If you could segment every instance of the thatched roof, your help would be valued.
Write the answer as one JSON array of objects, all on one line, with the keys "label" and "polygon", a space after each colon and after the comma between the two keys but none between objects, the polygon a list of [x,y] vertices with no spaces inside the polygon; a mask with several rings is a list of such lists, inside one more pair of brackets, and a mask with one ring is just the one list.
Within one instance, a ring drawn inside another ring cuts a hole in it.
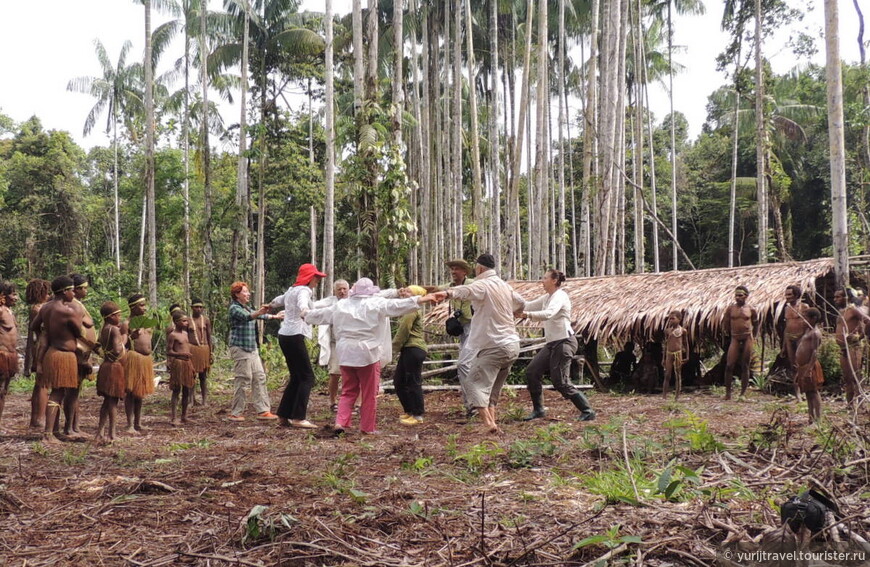
[{"label": "thatched roof", "polygon": [[[757,265],[742,267],[568,279],[562,286],[572,300],[573,325],[577,333],[585,338],[604,341],[633,339],[653,339],[664,327],[670,310],[681,310],[684,315],[684,324],[690,332],[690,340],[702,337],[711,338],[719,336],[724,311],[734,302],[733,295],[736,285],[749,287],[750,295],[747,303],[754,307],[763,321],[772,321],[783,306],[785,287],[798,284],[809,298],[814,297],[818,279],[833,274],[834,264],[832,258],[808,261]],[[527,300],[543,294],[539,281],[509,281],[511,285]],[[445,304],[431,311],[426,322],[441,323],[447,317],[447,308]],[[519,324],[535,327],[540,325],[525,321]]]}]

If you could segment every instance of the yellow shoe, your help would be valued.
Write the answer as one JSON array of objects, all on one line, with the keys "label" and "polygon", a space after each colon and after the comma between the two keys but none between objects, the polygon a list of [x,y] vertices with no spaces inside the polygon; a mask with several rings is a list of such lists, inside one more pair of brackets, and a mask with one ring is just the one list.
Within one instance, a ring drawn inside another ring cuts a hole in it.
[{"label": "yellow shoe", "polygon": [[408,415],[410,414],[402,413],[399,417],[399,421],[405,420],[412,416]]},{"label": "yellow shoe", "polygon": [[407,426],[415,426],[419,425],[423,423],[423,418],[416,416],[407,416],[406,418],[400,419],[400,423]]}]

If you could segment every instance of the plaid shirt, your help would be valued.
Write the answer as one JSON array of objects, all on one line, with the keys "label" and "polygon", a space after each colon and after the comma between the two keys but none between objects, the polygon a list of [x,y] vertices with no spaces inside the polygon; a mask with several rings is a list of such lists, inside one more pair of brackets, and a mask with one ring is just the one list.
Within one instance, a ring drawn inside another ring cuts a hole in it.
[{"label": "plaid shirt", "polygon": [[[229,308],[229,320],[230,324],[229,347],[236,346],[248,352],[254,352],[257,348],[257,334],[255,322],[251,317],[253,310],[235,300],[233,300]],[[265,315],[256,317],[260,319],[266,319]]]}]

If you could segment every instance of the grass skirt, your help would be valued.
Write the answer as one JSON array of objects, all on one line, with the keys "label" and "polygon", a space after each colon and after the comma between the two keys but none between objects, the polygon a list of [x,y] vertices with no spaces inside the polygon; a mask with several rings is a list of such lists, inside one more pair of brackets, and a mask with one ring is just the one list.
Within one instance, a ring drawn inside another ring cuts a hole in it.
[{"label": "grass skirt", "polygon": [[105,360],[100,366],[97,376],[97,394],[104,397],[119,398],[123,398],[126,394],[126,381],[124,367],[121,361],[110,362]]},{"label": "grass skirt", "polygon": [[198,346],[196,345],[190,345],[191,356],[190,360],[196,373],[203,372],[209,370],[211,364],[210,360],[211,356],[211,348],[207,345]]},{"label": "grass skirt", "polygon": [[18,364],[19,362],[17,352],[0,351],[0,378],[5,379],[10,378],[18,372]]},{"label": "grass skirt", "polygon": [[49,347],[44,356],[42,363],[42,373],[46,386],[53,389],[64,388],[79,388],[78,365],[78,361],[75,352],[63,351],[58,350],[53,347]]},{"label": "grass skirt", "polygon": [[130,349],[123,360],[123,365],[126,377],[126,391],[131,393],[136,398],[141,399],[154,392],[154,375],[153,360],[151,355],[143,355]]},{"label": "grass skirt", "polygon": [[167,362],[169,367],[170,381],[169,380],[170,389],[174,391],[179,390],[183,387],[188,388],[192,388],[195,384],[196,373],[190,360],[184,360],[176,358],[169,358]]},{"label": "grass skirt", "polygon": [[802,392],[812,392],[817,390],[824,384],[824,378],[821,366],[818,360],[815,360],[814,363],[807,364],[799,367],[795,379]]}]

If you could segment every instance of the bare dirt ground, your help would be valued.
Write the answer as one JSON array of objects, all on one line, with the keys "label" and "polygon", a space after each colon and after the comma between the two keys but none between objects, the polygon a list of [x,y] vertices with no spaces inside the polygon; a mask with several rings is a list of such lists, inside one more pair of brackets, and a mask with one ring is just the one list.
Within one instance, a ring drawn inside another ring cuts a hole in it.
[{"label": "bare dirt ground", "polygon": [[[107,448],[79,442],[47,447],[27,434],[28,394],[10,393],[0,437],[0,565],[288,565],[452,566],[583,565],[596,559],[638,565],[711,565],[725,542],[748,541],[779,523],[776,504],[810,486],[823,486],[836,500],[851,531],[867,539],[870,531],[867,417],[852,426],[843,402],[825,398],[826,423],[807,428],[804,406],[754,391],[745,400],[724,402],[720,391],[689,393],[676,402],[653,396],[591,394],[599,419],[588,423],[574,421],[575,409],[551,390],[544,393],[549,418],[527,423],[519,420],[529,404],[524,390],[504,396],[500,411],[503,435],[482,435],[477,420],[465,421],[457,392],[427,393],[425,425],[411,429],[398,424],[400,405],[391,393],[379,398],[379,436],[363,436],[354,431],[335,439],[327,427],[310,433],[249,420],[241,424],[226,422],[229,387],[226,378],[208,406],[194,408],[191,424],[175,429],[168,422],[168,393],[164,385],[144,405],[146,436],[124,436]],[[94,434],[100,401],[90,384],[82,394],[82,431]],[[313,393],[308,416],[321,426],[332,422],[326,395]],[[276,406],[280,390],[271,396]]]}]

